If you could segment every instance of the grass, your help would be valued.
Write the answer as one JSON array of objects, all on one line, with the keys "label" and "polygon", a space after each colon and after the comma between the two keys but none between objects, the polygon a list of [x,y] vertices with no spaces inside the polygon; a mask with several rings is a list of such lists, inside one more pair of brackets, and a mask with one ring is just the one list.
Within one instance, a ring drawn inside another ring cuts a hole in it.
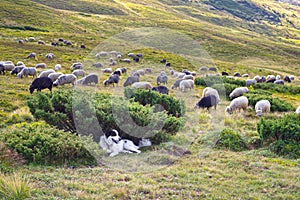
[{"label": "grass", "polygon": [[[247,22],[232,16],[227,12],[212,10],[207,4],[185,3],[181,1],[121,1],[73,0],[63,4],[59,1],[31,1],[27,0],[13,1],[4,0],[0,5],[0,30],[0,45],[1,53],[0,60],[22,61],[29,67],[44,61],[49,69],[58,63],[62,64],[62,73],[70,73],[71,63],[80,61],[85,62],[87,71],[92,70],[88,63],[92,53],[103,50],[113,50],[120,48],[123,54],[142,52],[144,56],[140,63],[120,64],[116,67],[128,67],[128,73],[122,77],[120,86],[134,70],[149,67],[153,68],[154,73],[141,78],[154,84],[157,73],[163,70],[168,71],[159,61],[164,58],[171,62],[173,68],[179,71],[185,69],[198,72],[199,68],[204,65],[217,67],[219,71],[247,73],[251,76],[273,74],[300,76],[299,45],[300,32],[288,20],[296,26],[300,26],[298,18],[293,15],[300,16],[299,7],[273,1],[251,1],[256,5],[270,12],[275,11],[286,16],[280,18],[283,25],[273,25],[265,21],[257,22]],[[197,199],[300,199],[299,179],[300,165],[299,160],[290,160],[276,156],[264,147],[237,153],[213,148],[219,132],[226,127],[239,131],[245,142],[257,136],[256,129],[257,120],[253,108],[249,108],[246,115],[239,113],[228,116],[224,116],[224,109],[230,103],[224,99],[215,111],[193,110],[193,106],[200,99],[203,87],[196,87],[194,91],[183,94],[175,90],[170,90],[170,95],[185,99],[187,106],[186,124],[178,134],[168,143],[148,149],[144,149],[141,155],[121,155],[110,161],[99,148],[97,144],[86,138],[87,147],[93,151],[93,155],[99,156],[99,166],[91,168],[74,168],[70,166],[59,167],[51,166],[45,167],[28,165],[16,168],[19,179],[12,175],[7,177],[1,176],[1,180],[15,181],[31,192],[31,199]],[[18,79],[8,74],[0,76],[0,130],[12,123],[33,120],[26,105],[26,100],[29,96],[28,87],[32,80],[31,78]],[[155,35],[156,42],[142,47],[126,48],[128,41],[138,41],[130,38],[137,33],[147,34],[145,27],[168,28],[174,30],[173,37],[160,37],[154,28],[150,28],[149,36]],[[184,42],[179,43],[175,33],[183,34],[195,41],[208,56],[204,59],[186,46]],[[285,99],[295,106],[299,106],[300,99],[299,95],[273,93],[273,96]],[[61,38],[72,41],[73,45],[53,47],[48,44]],[[100,84],[96,91],[123,95],[123,90],[113,90],[112,87],[105,88]],[[37,41],[21,44],[17,41],[31,36],[35,37]],[[182,50],[193,58],[201,57],[196,64],[189,57],[177,54]],[[31,52],[37,52],[37,60],[25,58]],[[47,60],[44,55],[51,52],[55,54],[55,59]],[[97,70],[101,82],[109,76]],[[48,45],[37,45],[38,38],[44,40]],[[120,33],[127,36],[121,40],[106,40],[113,38],[120,38]],[[168,88],[172,85],[176,78],[170,77]],[[281,113],[270,113],[272,117],[281,116]],[[191,151],[183,156],[175,156],[185,151]],[[24,187],[30,179],[30,188]],[[172,47],[174,40],[180,45]],[[87,48],[81,49],[80,44],[85,44]],[[166,48],[154,48],[162,44]],[[20,179],[23,175],[27,176],[26,180]],[[108,47],[102,45],[108,41]],[[298,79],[293,84],[299,85]]]},{"label": "grass", "polygon": [[18,174],[14,174],[9,176],[5,176],[2,174],[0,174],[0,196],[2,199],[13,200],[20,200],[29,198],[31,195],[31,189],[29,185],[29,180],[25,178],[20,177],[20,175]]}]

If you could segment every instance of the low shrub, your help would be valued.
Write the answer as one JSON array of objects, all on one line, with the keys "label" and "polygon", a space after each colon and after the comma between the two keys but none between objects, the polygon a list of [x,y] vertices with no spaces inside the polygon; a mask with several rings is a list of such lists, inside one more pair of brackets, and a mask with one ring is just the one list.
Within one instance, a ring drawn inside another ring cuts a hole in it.
[{"label": "low shrub", "polygon": [[257,94],[253,93],[250,92],[250,93],[243,94],[248,98],[249,104],[250,105],[254,107],[257,102],[264,99],[269,101],[271,105],[271,111],[285,112],[290,111],[294,111],[295,109],[290,103],[283,100],[279,98],[273,97],[270,95]]},{"label": "low shrub", "polygon": [[210,87],[214,85],[215,84],[223,84],[227,83],[228,84],[237,85],[239,87],[246,86],[246,82],[243,80],[241,80],[229,78],[217,76],[208,76],[206,77],[199,77],[195,79],[195,85],[200,86]]},{"label": "low shrub", "polygon": [[216,84],[211,87],[215,89],[218,91],[219,95],[227,98],[228,100],[229,98],[229,94],[236,88],[240,87],[240,86],[227,83],[223,83],[225,84]]},{"label": "low shrub", "polygon": [[241,151],[246,149],[246,145],[244,141],[238,132],[230,129],[223,129],[218,138],[218,139],[215,144],[215,147],[220,148],[224,148],[229,149],[233,151]]},{"label": "low shrub", "polygon": [[284,155],[293,158],[299,158],[300,154],[300,123],[299,125],[300,118],[299,114],[292,113],[288,114],[281,118],[271,119],[266,119],[262,117],[259,121],[257,125],[257,130],[260,137],[266,144],[272,143],[269,148],[275,153],[280,155]]},{"label": "low shrub", "polygon": [[262,83],[258,84],[255,84],[252,86],[256,89],[266,90],[281,93],[298,94],[300,93],[300,86],[292,85],[283,85],[267,83]]},{"label": "low shrub", "polygon": [[17,124],[11,127],[7,127],[0,136],[0,140],[4,143],[9,147],[13,149],[25,159],[28,163],[43,164],[52,164],[65,165],[72,164],[87,165],[91,165],[96,164],[96,159],[87,151],[79,137],[68,132],[58,130],[43,122],[35,122],[31,124],[25,123]]}]

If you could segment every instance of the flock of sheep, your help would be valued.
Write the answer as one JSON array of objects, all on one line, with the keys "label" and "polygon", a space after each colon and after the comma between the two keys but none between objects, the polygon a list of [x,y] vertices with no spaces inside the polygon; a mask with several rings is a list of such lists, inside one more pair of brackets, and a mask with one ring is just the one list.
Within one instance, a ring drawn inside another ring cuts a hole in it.
[{"label": "flock of sheep", "polygon": [[[96,85],[99,83],[99,78],[97,73],[93,73],[87,74],[82,63],[79,62],[73,63],[70,69],[72,72],[68,74],[64,74],[60,72],[61,68],[62,68],[60,64],[55,65],[54,69],[46,69],[46,63],[39,63],[34,67],[26,67],[24,63],[20,61],[16,63],[16,67],[12,61],[0,61],[0,72],[10,71],[11,75],[16,75],[18,79],[29,76],[36,77],[30,86],[30,93],[32,93],[35,89],[39,91],[47,88],[52,92],[52,86],[65,85],[65,84]],[[156,79],[157,86],[153,87],[151,83],[146,81],[141,81],[141,77],[153,72],[152,68],[139,69],[133,72],[128,76],[123,85],[125,87],[130,86],[134,88],[145,89],[150,89],[165,94],[169,94],[169,90],[167,86],[170,76],[176,79],[171,86],[172,91],[177,88],[182,92],[186,92],[194,89],[194,79],[197,73],[193,71],[183,70],[179,72],[170,68],[171,64],[164,59],[159,62],[163,64],[168,70],[168,74],[164,71],[160,71]],[[114,86],[119,84],[122,75],[127,73],[127,68],[125,67],[114,69],[113,71],[112,66],[116,66],[119,62],[130,63],[133,61],[138,62],[143,58],[143,54],[139,53],[137,54],[131,53],[127,54],[128,58],[123,58],[122,54],[115,51],[108,52],[102,51],[94,56],[98,59],[107,59],[109,56],[109,67],[104,69],[104,65],[100,62],[95,63],[92,65],[95,69],[100,68],[99,72],[110,74],[103,82],[104,87],[112,85]],[[248,107],[248,99],[243,94],[249,91],[247,87],[239,87],[232,91],[229,97],[232,100],[224,112],[231,113],[241,109],[245,111]],[[216,107],[220,100],[218,91],[210,87],[206,87],[203,91],[201,99],[195,106],[195,108],[205,108]],[[265,82],[277,84],[284,84],[284,81],[289,82],[293,81],[296,77],[292,76],[285,76],[282,81],[280,76],[269,75],[267,76],[256,76],[251,79],[245,80],[247,86],[249,86],[261,82]],[[238,72],[235,72],[232,77],[226,72],[222,72],[222,74],[218,74],[216,67],[208,68],[204,66],[199,69],[200,73],[206,72],[205,73],[207,77],[209,71],[214,72],[213,76],[227,76],[228,78],[243,77],[249,77],[248,73],[242,75]],[[270,112],[271,103],[267,100],[262,100],[256,103],[255,108],[257,116],[263,115],[263,113]],[[53,59],[54,55],[51,53],[46,55],[46,58]],[[32,53],[27,57],[30,58],[35,57],[36,53]],[[38,74],[38,69],[42,67],[42,71]],[[298,107],[296,112],[300,112],[300,108]]]}]

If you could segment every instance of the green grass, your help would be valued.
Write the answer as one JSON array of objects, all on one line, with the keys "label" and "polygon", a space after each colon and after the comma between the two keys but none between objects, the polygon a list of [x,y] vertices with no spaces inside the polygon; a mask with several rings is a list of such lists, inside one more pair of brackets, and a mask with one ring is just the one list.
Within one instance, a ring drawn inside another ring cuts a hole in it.
[{"label": "green grass", "polygon": [[[221,71],[248,73],[252,76],[257,75],[277,74],[286,75],[293,74],[299,77],[300,61],[300,32],[295,27],[300,26],[298,18],[300,11],[299,7],[273,1],[251,1],[258,7],[272,13],[279,12],[282,25],[273,25],[264,20],[259,23],[242,20],[225,11],[211,10],[207,4],[164,0],[118,1],[74,0],[62,3],[62,1],[22,0],[3,0],[0,5],[0,45],[1,52],[0,60],[22,61],[29,67],[44,61],[49,69],[58,63],[62,64],[62,73],[70,73],[70,67],[73,62],[84,61],[89,57],[92,50],[104,50],[100,43],[119,33],[145,27],[169,28],[197,41],[209,56],[209,63],[193,63],[188,59],[173,52],[154,48],[149,46],[126,50],[125,55],[129,52],[142,52],[145,57],[141,62],[128,65],[123,63],[115,67],[128,67],[128,73],[122,77],[120,86],[134,70],[149,67],[154,69],[153,74],[144,76],[142,80],[151,81],[155,86],[155,79],[160,70],[167,70],[158,62],[165,57],[176,70],[188,69],[197,71],[202,65],[215,66]],[[279,157],[268,151],[266,147],[237,153],[213,148],[218,133],[224,128],[231,128],[239,132],[246,142],[257,136],[256,127],[257,120],[253,108],[249,108],[246,115],[240,113],[229,116],[224,116],[224,111],[229,102],[223,99],[216,111],[193,110],[193,106],[200,99],[203,87],[196,87],[194,92],[184,94],[171,90],[169,94],[179,98],[185,98],[187,106],[186,124],[170,143],[143,150],[142,155],[122,155],[118,156],[127,162],[125,170],[108,165],[112,162],[107,159],[99,161],[99,166],[92,168],[84,168],[23,166],[15,169],[20,175],[27,175],[31,183],[31,199],[187,199],[300,199],[299,179],[300,165],[299,160],[290,160]],[[26,105],[26,99],[30,96],[28,88],[32,78],[18,79],[8,73],[0,76],[0,130],[11,124],[23,121],[33,121]],[[71,41],[74,45],[54,47],[47,45],[38,45],[36,40],[41,39],[48,43],[63,38]],[[300,99],[299,95],[273,93],[273,96],[286,100],[294,106],[299,106]],[[193,153],[181,157],[173,156],[177,153],[175,145],[182,145]],[[105,88],[101,85],[107,76],[97,71],[100,76],[100,85],[96,91],[113,93],[111,87]],[[95,155],[103,157],[103,152],[99,152],[98,145],[88,140],[88,148],[95,149]],[[23,39],[31,36],[35,37],[36,41],[22,44],[18,44],[18,39]],[[126,40],[111,43],[110,49],[126,45]],[[223,3],[227,10],[237,12],[237,7]],[[37,60],[25,58],[31,52],[37,52]],[[46,60],[45,55],[50,52],[55,54],[55,60]],[[279,117],[283,113],[271,113],[269,117]],[[172,85],[176,78],[170,77],[168,88]],[[142,161],[140,168],[135,168],[136,160]],[[115,95],[123,95],[123,90],[114,92]],[[123,166],[116,158],[112,163]],[[80,44],[85,44],[88,49],[81,49]],[[134,169],[146,169],[145,173]],[[85,67],[88,71],[92,69],[89,65]],[[291,84],[299,85],[298,80]],[[164,42],[157,40],[156,45]],[[185,47],[179,45],[176,50]],[[149,165],[155,169],[151,172]],[[291,25],[287,20],[291,21],[295,26]],[[174,37],[167,39],[175,41]]]}]

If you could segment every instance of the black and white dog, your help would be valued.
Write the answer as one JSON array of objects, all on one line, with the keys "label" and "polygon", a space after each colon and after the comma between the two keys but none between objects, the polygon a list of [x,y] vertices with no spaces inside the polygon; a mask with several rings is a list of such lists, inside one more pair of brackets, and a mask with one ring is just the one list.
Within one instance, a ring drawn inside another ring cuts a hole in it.
[{"label": "black and white dog", "polygon": [[112,129],[100,137],[100,141],[99,143],[100,147],[104,150],[112,157],[122,152],[125,153],[131,153],[135,152],[136,153],[140,153],[139,147],[134,144],[131,140],[123,139],[120,137],[118,131],[114,129]]}]

